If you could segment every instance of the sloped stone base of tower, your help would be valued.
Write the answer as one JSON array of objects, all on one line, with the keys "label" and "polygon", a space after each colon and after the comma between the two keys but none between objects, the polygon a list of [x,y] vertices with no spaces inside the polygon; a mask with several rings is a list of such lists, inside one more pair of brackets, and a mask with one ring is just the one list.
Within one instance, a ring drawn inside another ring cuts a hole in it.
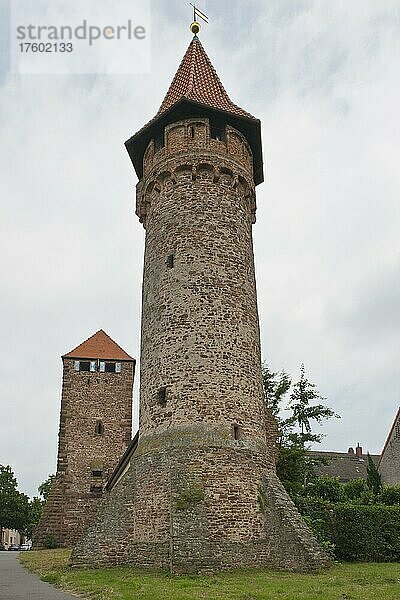
[{"label": "sloped stone base of tower", "polygon": [[72,559],[73,566],[96,567],[127,564],[143,568],[166,569],[176,573],[205,572],[246,567],[270,567],[282,569],[310,570],[329,564],[329,560],[303,521],[273,470],[255,449],[247,448],[239,442],[214,440],[214,445],[186,446],[189,431],[181,433],[181,447],[163,449],[163,439],[153,439],[139,445],[126,473],[112,490],[97,519],[74,549]]},{"label": "sloped stone base of tower", "polygon": [[34,549],[40,549],[48,547],[52,544],[59,548],[72,548],[82,536],[88,526],[94,519],[102,499],[93,497],[87,494],[87,497],[82,497],[82,494],[74,494],[65,483],[62,477],[57,476],[54,481],[41,518],[33,533],[33,545]]}]

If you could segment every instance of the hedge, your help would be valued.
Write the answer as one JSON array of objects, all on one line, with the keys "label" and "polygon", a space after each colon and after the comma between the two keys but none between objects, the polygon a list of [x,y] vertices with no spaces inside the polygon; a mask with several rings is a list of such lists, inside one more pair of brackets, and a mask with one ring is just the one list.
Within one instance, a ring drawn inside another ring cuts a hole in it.
[{"label": "hedge", "polygon": [[337,558],[349,561],[366,561],[383,562],[392,561],[396,562],[400,561],[400,506],[368,505],[336,505],[334,509],[333,522],[333,541]]},{"label": "hedge", "polygon": [[319,541],[326,547],[332,546],[336,559],[348,561],[400,562],[400,506],[370,505],[363,505],[344,503],[334,504],[320,499],[298,498],[295,503]]}]

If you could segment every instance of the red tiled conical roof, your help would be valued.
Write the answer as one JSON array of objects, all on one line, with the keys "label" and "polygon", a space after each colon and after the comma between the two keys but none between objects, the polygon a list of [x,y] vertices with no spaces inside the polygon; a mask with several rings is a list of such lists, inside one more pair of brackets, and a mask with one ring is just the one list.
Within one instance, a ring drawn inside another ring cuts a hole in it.
[{"label": "red tiled conical roof", "polygon": [[102,330],[99,331],[68,353],[62,356],[68,358],[104,359],[119,360],[135,360],[130,356],[113,340]]},{"label": "red tiled conical roof", "polygon": [[195,36],[190,43],[165,97],[156,115],[131,137],[125,143],[126,147],[139,179],[143,178],[143,157],[150,140],[160,135],[167,125],[175,121],[195,116],[206,116],[223,121],[239,130],[249,142],[253,155],[254,179],[256,186],[264,180],[260,121],[249,113],[238,106],[231,101],[199,39]]},{"label": "red tiled conical roof", "polygon": [[191,42],[183,58],[174,78],[155,118],[158,117],[182,99],[187,99],[212,108],[228,112],[238,116],[254,119],[253,116],[236,105],[231,101],[199,39],[195,36]]}]

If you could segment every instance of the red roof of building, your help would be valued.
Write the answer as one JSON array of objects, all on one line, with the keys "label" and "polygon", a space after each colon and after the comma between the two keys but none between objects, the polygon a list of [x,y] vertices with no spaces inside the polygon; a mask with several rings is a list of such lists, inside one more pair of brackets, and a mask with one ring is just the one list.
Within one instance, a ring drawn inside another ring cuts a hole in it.
[{"label": "red roof of building", "polygon": [[130,361],[135,360],[130,356],[111,338],[102,330],[99,331],[68,353],[62,356],[67,358],[86,359],[100,359],[123,360]]},{"label": "red roof of building", "polygon": [[209,107],[231,113],[238,116],[255,119],[252,115],[236,105],[231,101],[199,39],[196,35],[191,42],[183,58],[174,78],[155,118],[158,117],[182,99],[190,100]]}]

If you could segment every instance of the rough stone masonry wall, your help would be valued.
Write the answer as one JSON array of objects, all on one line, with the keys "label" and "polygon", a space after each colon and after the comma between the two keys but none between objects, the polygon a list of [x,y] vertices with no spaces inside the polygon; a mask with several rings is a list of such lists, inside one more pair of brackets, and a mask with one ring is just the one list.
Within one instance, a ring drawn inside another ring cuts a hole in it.
[{"label": "rough stone masonry wall", "polygon": [[383,483],[387,485],[398,485],[400,482],[400,413],[391,431],[390,437],[386,445],[379,464],[379,470]]},{"label": "rough stone masonry wall", "polygon": [[[140,428],[141,436],[183,423],[202,421],[217,424],[223,422],[231,430],[237,424],[243,435],[265,442],[264,412],[260,371],[260,348],[253,259],[252,230],[254,191],[251,187],[252,175],[247,153],[242,162],[237,159],[239,139],[243,148],[246,144],[233,129],[228,132],[228,143],[236,152],[217,161],[215,151],[207,148],[207,123],[190,122],[166,127],[166,159],[156,162],[156,172],[150,172],[142,201],[146,203],[146,245],[144,270],[142,323],[140,398]],[[166,387],[167,402],[164,406],[156,400],[161,387]],[[174,268],[168,268],[167,260],[173,254]],[[186,142],[195,145],[191,152],[183,147]],[[204,141],[204,152],[197,138]],[[192,128],[194,138],[187,137]],[[221,148],[226,149],[227,145],[220,141]]]},{"label": "rough stone masonry wall", "polygon": [[[74,370],[74,360],[64,358],[63,382],[60,420],[57,474],[41,520],[34,533],[34,547],[44,547],[47,536],[52,536],[59,547],[72,547],[81,536],[89,523],[94,518],[103,495],[102,490],[120,457],[131,440],[132,400],[132,392],[134,372],[134,362],[126,361],[121,363],[121,373],[80,372]],[[96,424],[100,420],[105,428],[102,434],[96,433]],[[94,470],[102,470],[102,476],[92,476]]]},{"label": "rough stone masonry wall", "polygon": [[[166,126],[165,147],[155,153],[152,141],[145,154],[144,177],[137,190],[137,213],[146,229],[142,314],[140,405],[140,439],[128,472],[112,491],[100,517],[74,551],[72,559],[75,565],[125,564],[168,568],[174,572],[202,571],[264,565],[292,568],[310,568],[326,562],[326,558],[300,517],[275,474],[271,421],[266,415],[262,389],[260,345],[252,239],[255,204],[251,154],[246,140],[231,127],[227,127],[226,142],[211,139],[208,119],[192,119]],[[119,525],[117,542],[114,537],[117,520]]]},{"label": "rough stone masonry wall", "polygon": [[156,436],[150,441],[140,444],[127,472],[112,490],[96,521],[89,528],[85,536],[74,549],[71,562],[77,567],[94,567],[127,564],[137,567],[166,569],[176,573],[189,572],[208,572],[234,568],[263,567],[309,570],[328,563],[327,559],[305,525],[276,475],[259,453],[246,449],[243,442],[226,439],[224,444],[218,436],[210,437],[203,425],[181,428],[178,440],[168,439],[168,434]]}]

